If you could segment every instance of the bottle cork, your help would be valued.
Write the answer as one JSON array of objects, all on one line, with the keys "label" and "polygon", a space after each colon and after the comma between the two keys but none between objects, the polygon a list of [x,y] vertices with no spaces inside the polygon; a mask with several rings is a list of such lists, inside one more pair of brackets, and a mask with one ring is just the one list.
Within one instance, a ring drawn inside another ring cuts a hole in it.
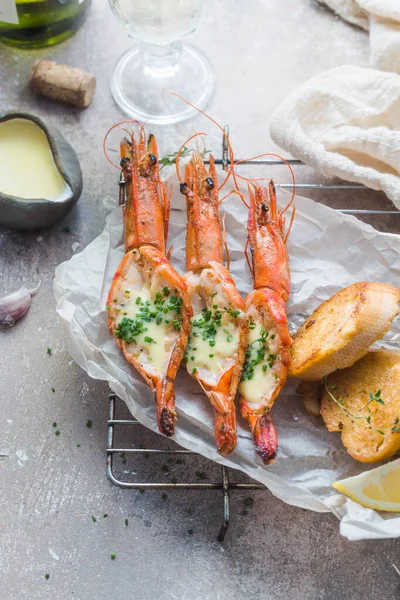
[{"label": "bottle cork", "polygon": [[85,71],[62,64],[47,60],[37,60],[33,64],[29,74],[29,86],[32,91],[43,96],[78,107],[85,108],[91,103],[96,84],[96,80],[93,75]]}]

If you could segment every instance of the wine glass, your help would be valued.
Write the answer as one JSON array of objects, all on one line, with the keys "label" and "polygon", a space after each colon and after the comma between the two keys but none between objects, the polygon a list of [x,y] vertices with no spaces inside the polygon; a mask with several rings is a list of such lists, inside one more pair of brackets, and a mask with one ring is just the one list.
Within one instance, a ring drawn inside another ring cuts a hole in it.
[{"label": "wine glass", "polygon": [[180,38],[194,31],[198,21],[202,0],[109,0],[112,11],[128,30],[128,35],[141,41],[120,58],[116,65],[111,82],[111,91],[116,102],[126,115],[144,122],[163,124],[175,123],[187,119],[195,113],[195,109],[184,103],[178,98],[167,93],[166,90],[175,92],[199,108],[204,108],[211,98],[214,87],[214,79],[208,59],[196,48],[181,43]]}]

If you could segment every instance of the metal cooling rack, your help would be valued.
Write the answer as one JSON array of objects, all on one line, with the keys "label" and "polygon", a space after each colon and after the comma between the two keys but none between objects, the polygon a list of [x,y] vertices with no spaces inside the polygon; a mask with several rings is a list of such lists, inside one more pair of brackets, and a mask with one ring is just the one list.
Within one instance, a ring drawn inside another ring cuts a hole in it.
[{"label": "metal cooling rack", "polygon": [[[129,425],[131,430],[142,426],[135,418],[125,419],[116,419],[117,403],[123,403],[113,392],[109,396],[109,408],[107,458],[107,474],[112,483],[120,488],[139,490],[222,490],[223,520],[217,539],[222,543],[228,530],[230,517],[230,508],[229,491],[234,490],[262,490],[267,488],[258,482],[244,483],[230,481],[230,470],[223,465],[221,469],[221,480],[213,482],[160,482],[154,481],[147,483],[132,481],[122,481],[115,476],[114,469],[114,456],[119,454],[142,455],[173,456],[184,455],[194,457],[198,455],[188,450],[178,448],[174,450],[165,450],[157,448],[136,448],[114,447],[115,433],[115,427],[122,425]],[[324,184],[296,183],[296,190],[349,190],[366,189],[364,185],[350,184]],[[396,210],[374,209],[335,209],[341,212],[354,215],[400,215],[400,211]],[[226,126],[222,147],[222,157],[215,159],[215,164],[220,165],[226,170],[230,163],[227,139],[230,130]],[[268,159],[264,158],[251,161],[240,161],[241,165],[262,166],[277,166],[285,164],[281,160],[273,158]],[[286,159],[291,166],[305,166],[303,162],[297,159]],[[293,187],[291,183],[286,184],[278,184],[280,188],[289,189]]]}]

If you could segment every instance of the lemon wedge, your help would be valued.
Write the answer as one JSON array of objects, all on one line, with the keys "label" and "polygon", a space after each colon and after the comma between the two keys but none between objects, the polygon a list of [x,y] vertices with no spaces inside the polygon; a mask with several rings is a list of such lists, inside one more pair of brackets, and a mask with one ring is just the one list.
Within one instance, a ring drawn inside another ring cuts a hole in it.
[{"label": "lemon wedge", "polygon": [[396,512],[400,512],[400,458],[384,465],[363,473],[357,476],[352,477],[339,481],[333,483],[333,487],[349,497],[360,505],[377,510]]}]

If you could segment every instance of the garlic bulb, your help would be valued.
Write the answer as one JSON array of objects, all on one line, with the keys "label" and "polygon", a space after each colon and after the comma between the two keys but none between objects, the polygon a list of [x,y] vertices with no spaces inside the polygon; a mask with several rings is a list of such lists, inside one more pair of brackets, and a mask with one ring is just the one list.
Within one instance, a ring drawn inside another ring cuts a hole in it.
[{"label": "garlic bulb", "polygon": [[27,312],[30,306],[32,297],[36,292],[40,285],[40,282],[34,290],[28,290],[25,286],[21,286],[18,290],[0,298],[0,324],[12,326],[15,322],[23,317]]}]

